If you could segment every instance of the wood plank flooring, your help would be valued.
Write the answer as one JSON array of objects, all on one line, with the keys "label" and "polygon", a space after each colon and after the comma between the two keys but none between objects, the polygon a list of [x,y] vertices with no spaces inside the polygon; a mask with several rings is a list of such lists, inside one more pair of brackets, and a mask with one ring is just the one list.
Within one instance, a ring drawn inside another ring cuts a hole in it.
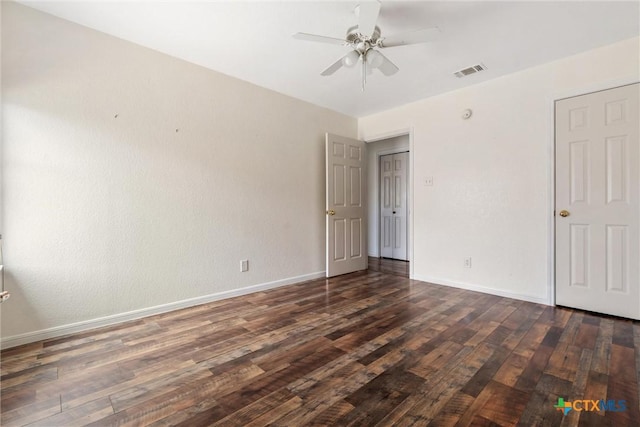
[{"label": "wood plank flooring", "polygon": [[410,274],[409,263],[404,261],[396,260],[385,258],[381,258],[369,257],[368,262],[368,266],[369,270],[374,271],[403,276],[408,278]]},{"label": "wood plank flooring", "polygon": [[[65,337],[48,340],[2,351],[1,426],[145,425],[160,426],[392,426],[639,426],[640,323],[568,309],[551,307],[410,280],[402,275],[370,270],[325,280],[321,279],[216,302]],[[554,407],[560,398],[566,400],[625,400],[626,411],[570,411],[565,415]]]}]

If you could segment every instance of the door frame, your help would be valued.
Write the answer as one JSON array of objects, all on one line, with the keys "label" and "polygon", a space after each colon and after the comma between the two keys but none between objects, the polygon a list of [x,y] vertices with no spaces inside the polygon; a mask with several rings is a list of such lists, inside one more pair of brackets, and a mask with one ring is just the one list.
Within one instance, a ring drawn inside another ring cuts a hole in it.
[{"label": "door frame", "polygon": [[[413,155],[414,145],[414,134],[413,127],[405,128],[365,137],[360,136],[360,139],[364,140],[366,144],[407,135],[409,136],[409,171],[407,193],[409,198],[408,209],[408,217],[407,224],[408,230],[407,237],[408,241],[407,247],[409,263],[409,277],[414,278],[414,263],[413,252],[414,246],[413,229],[414,187],[414,159]],[[390,149],[392,150],[382,150],[376,153],[376,161],[377,167],[373,170],[374,175],[375,191],[377,195],[376,200],[376,232],[379,236],[380,211],[379,213],[379,193],[380,189],[379,180],[379,168],[380,156],[388,154],[393,154],[407,150]],[[380,251],[378,246],[377,251],[379,257]],[[369,203],[373,202],[369,199]]]},{"label": "door frame", "polygon": [[556,183],[555,179],[556,159],[555,152],[556,148],[555,131],[556,127],[555,116],[555,102],[563,99],[575,97],[637,83],[640,83],[639,77],[630,77],[626,78],[609,80],[564,91],[554,93],[547,97],[549,130],[548,147],[549,158],[548,167],[548,190],[549,195],[548,204],[548,261],[547,259],[548,271],[547,304],[553,306],[557,305],[555,296],[556,288],[555,276],[556,272],[555,236],[555,193]]}]

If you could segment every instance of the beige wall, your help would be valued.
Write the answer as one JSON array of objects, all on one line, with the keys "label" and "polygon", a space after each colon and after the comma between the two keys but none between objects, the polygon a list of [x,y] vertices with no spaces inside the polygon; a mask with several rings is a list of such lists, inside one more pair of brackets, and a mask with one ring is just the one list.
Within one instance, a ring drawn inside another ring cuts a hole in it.
[{"label": "beige wall", "polygon": [[[7,266],[6,286],[13,296],[1,309],[3,341],[9,345],[229,295],[318,276],[324,273],[324,132],[356,137],[356,119],[305,103],[13,3],[2,2],[3,107],[3,177],[4,253]],[[250,272],[240,273],[240,259],[249,259]]]},{"label": "beige wall", "polygon": [[[399,129],[413,129],[414,209],[413,218],[414,278],[422,280],[548,303],[552,301],[552,232],[553,100],[640,80],[639,60],[640,40],[635,38],[544,65],[359,119],[359,136],[368,139]],[[433,176],[434,185],[430,187],[421,184],[426,176]],[[466,108],[474,110],[470,120],[460,118]],[[464,257],[472,257],[472,268],[464,268]]]}]

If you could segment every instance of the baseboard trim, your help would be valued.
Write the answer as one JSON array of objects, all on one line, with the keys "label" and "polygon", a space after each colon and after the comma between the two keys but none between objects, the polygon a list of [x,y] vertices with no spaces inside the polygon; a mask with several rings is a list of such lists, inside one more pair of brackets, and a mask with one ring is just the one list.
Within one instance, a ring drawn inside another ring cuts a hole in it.
[{"label": "baseboard trim", "polygon": [[279,287],[325,277],[325,271],[321,271],[260,284],[183,300],[146,308],[74,323],[21,334],[0,339],[0,347],[4,349],[84,331],[134,320],[153,315],[190,307],[215,301],[249,294]]},{"label": "baseboard trim", "polygon": [[412,279],[435,284],[468,290],[483,293],[524,301],[546,305],[552,305],[548,299],[549,298],[542,298],[529,295],[511,292],[467,283],[455,282],[427,276],[418,275],[414,275]]}]

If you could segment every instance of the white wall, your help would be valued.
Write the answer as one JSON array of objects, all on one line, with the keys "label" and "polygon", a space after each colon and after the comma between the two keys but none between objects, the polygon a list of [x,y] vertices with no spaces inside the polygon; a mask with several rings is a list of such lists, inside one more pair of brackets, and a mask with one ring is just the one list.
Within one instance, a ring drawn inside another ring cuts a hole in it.
[{"label": "white wall", "polygon": [[[552,243],[550,238],[552,222],[553,100],[595,90],[640,80],[639,60],[640,42],[635,38],[500,78],[359,119],[359,137],[366,140],[399,129],[413,128],[414,189],[413,278],[472,289],[539,302],[550,302],[552,292]],[[461,114],[466,107],[474,110],[471,120],[461,120]],[[433,187],[421,185],[423,178],[430,175],[434,177]],[[472,269],[463,267],[463,258],[472,256]]]},{"label": "white wall", "polygon": [[[3,201],[6,285],[13,297],[2,306],[2,337],[6,346],[162,310],[231,294],[253,285],[270,286],[322,275],[324,268],[324,132],[356,137],[358,120],[293,99],[13,3],[2,2],[3,100]],[[240,259],[250,260],[250,272],[240,274]]]},{"label": "white wall", "polygon": [[379,197],[380,193],[379,184],[379,156],[385,154],[396,153],[404,151],[409,151],[410,139],[408,134],[375,141],[367,144],[367,158],[368,178],[367,182],[368,202],[368,252],[369,256],[378,257],[380,252],[379,241]]}]

